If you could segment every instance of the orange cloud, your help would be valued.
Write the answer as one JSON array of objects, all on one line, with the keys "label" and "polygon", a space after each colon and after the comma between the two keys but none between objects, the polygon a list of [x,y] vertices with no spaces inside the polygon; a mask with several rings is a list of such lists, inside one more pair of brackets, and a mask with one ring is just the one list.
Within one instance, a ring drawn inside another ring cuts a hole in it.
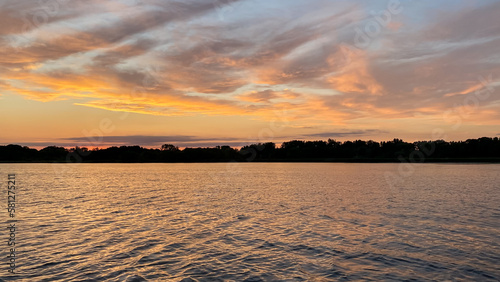
[{"label": "orange cloud", "polygon": [[[369,93],[375,95],[382,95],[384,91],[383,87],[372,75],[369,67],[370,61],[366,52],[359,50],[354,51],[352,50],[348,50],[346,56],[348,56],[348,64],[344,66],[333,74],[326,80],[337,90],[343,93]],[[330,62],[334,62],[338,61],[339,53],[338,51],[334,56],[329,59]],[[346,50],[341,51],[346,53]]]},{"label": "orange cloud", "polygon": [[280,99],[293,100],[301,96],[299,94],[294,92],[286,89],[282,91],[275,91],[268,89],[263,91],[253,91],[250,93],[238,96],[238,99],[245,101],[259,103],[271,103],[271,100]]},{"label": "orange cloud", "polygon": [[465,95],[473,92],[484,88],[486,86],[482,83],[478,83],[480,84],[476,84],[464,90],[459,92],[449,93],[443,96],[448,97],[449,97],[457,95]]},{"label": "orange cloud", "polygon": [[[0,14],[2,21],[0,28],[0,93],[16,93],[30,99],[45,101],[68,99],[76,105],[114,111],[166,116],[204,115],[209,116],[241,116],[248,120],[268,121],[276,118],[276,111],[286,111],[281,116],[292,122],[289,126],[295,128],[321,127],[342,125],[359,126],[361,120],[375,120],[389,123],[395,119],[442,121],[441,113],[464,101],[462,96],[481,89],[481,84],[473,83],[478,75],[497,74],[500,70],[497,58],[499,39],[493,15],[500,7],[499,3],[485,4],[477,9],[452,12],[442,18],[425,15],[429,21],[414,29],[403,16],[387,25],[388,29],[369,39],[383,44],[378,50],[376,44],[364,49],[353,46],[354,30],[367,16],[364,9],[326,2],[321,5],[281,6],[281,13],[261,13],[250,19],[238,16],[238,11],[223,22],[217,16],[217,7],[205,1],[175,1],[168,4],[157,1],[138,6],[98,1],[85,1],[60,11],[38,26],[24,30],[15,27],[24,19],[15,16],[17,10],[32,12],[39,8],[31,1],[20,0],[3,4]],[[469,123],[485,124],[478,117],[489,118],[488,124],[498,124],[500,118],[495,113],[498,97],[492,94],[489,100],[481,101],[474,115],[466,118]],[[300,14],[307,10],[299,20],[290,16]]]}]

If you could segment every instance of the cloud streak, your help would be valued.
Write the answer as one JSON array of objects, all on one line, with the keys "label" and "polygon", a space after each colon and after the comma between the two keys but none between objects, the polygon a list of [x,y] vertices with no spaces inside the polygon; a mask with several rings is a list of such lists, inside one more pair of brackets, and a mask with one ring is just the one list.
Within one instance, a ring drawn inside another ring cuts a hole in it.
[{"label": "cloud streak", "polygon": [[[152,0],[130,1],[51,1],[52,5],[25,0],[4,2],[0,14],[0,94],[9,93],[40,101],[70,100],[77,106],[158,116],[242,116],[252,120],[272,120],[277,109],[285,109],[293,128],[315,127],[318,131],[307,136],[316,137],[357,135],[365,133],[382,134],[373,130],[387,123],[387,131],[404,130],[418,118],[432,129],[443,122],[442,113],[465,101],[467,95],[485,87],[497,88],[500,77],[500,60],[497,53],[500,40],[500,23],[495,17],[500,11],[500,1],[450,5],[427,2],[401,2],[402,13],[392,15],[387,25],[372,26],[387,6],[385,1],[362,2],[358,1],[267,2],[254,0],[214,1],[166,1]],[[499,125],[500,97],[496,93],[479,104],[473,116],[466,120],[471,126],[488,119],[491,125]],[[364,30],[368,35],[371,23],[373,35],[368,46],[356,46],[357,31]],[[480,83],[477,76],[493,77],[488,86]],[[426,13],[441,4],[441,13]],[[354,127],[352,132],[339,132],[347,125]],[[394,120],[413,119],[405,124]]]},{"label": "cloud streak", "polygon": [[350,137],[363,136],[384,133],[389,133],[386,131],[382,130],[378,130],[372,129],[374,130],[356,130],[352,131],[336,132],[325,132],[303,135],[306,137],[315,138],[319,137],[320,138],[331,138]]}]

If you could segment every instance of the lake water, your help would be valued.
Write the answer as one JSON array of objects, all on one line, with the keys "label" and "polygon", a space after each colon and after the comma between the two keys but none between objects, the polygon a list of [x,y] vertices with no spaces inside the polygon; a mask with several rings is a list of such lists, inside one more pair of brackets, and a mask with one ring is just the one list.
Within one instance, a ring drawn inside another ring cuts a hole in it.
[{"label": "lake water", "polygon": [[[7,173],[16,173],[17,195],[16,222],[16,276],[7,273],[8,239],[7,212],[2,208],[3,227],[0,251],[1,280],[8,281],[337,281],[373,280],[456,281],[467,280],[500,281],[500,164],[419,164],[406,169],[399,164],[281,163],[210,164],[0,164],[2,187],[7,187]],[[385,173],[392,173],[401,179],[388,185]],[[7,193],[2,201],[6,207]]]}]

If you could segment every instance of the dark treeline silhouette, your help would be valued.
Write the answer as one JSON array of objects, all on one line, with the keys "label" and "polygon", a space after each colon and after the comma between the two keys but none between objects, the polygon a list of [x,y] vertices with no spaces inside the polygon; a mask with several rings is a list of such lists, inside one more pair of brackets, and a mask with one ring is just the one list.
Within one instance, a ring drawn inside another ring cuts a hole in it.
[{"label": "dark treeline silhouette", "polygon": [[357,140],[340,142],[332,139],[325,141],[304,141],[296,140],[285,142],[278,146],[273,142],[253,144],[237,149],[226,146],[219,146],[208,148],[186,148],[182,150],[171,144],[166,144],[157,149],[149,149],[138,146],[125,146],[91,150],[78,147],[68,149],[61,147],[51,146],[38,150],[24,146],[14,145],[0,146],[0,162],[226,162],[235,161],[239,162],[252,161],[268,162],[289,161],[371,162],[398,162],[402,161],[421,162],[500,162],[500,141],[498,137],[493,138],[483,137],[478,139],[469,139],[465,141],[456,141],[447,142],[442,140],[430,141],[422,141],[409,143],[399,139],[383,142]]}]

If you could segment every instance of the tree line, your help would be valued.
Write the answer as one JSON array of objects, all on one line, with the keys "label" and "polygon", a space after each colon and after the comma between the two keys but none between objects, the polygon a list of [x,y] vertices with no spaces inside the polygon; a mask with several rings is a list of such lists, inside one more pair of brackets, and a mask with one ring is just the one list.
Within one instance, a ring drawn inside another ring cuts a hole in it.
[{"label": "tree line", "polygon": [[76,147],[68,149],[56,146],[49,146],[39,150],[25,146],[13,145],[0,146],[0,162],[146,162],[248,162],[252,161],[265,162],[293,161],[302,162],[310,161],[349,162],[398,162],[402,161],[423,162],[468,162],[473,161],[500,162],[500,141],[498,137],[483,137],[476,139],[469,139],[465,141],[448,141],[440,140],[430,141],[406,142],[400,139],[382,142],[357,140],[340,142],[333,139],[314,141],[295,140],[284,142],[279,146],[272,142],[252,144],[239,149],[228,146],[222,146],[198,148],[187,148],[181,149],[173,144],[165,144],[158,148],[144,148],[140,146],[117,146],[101,149],[97,148],[90,150],[84,147]]}]

